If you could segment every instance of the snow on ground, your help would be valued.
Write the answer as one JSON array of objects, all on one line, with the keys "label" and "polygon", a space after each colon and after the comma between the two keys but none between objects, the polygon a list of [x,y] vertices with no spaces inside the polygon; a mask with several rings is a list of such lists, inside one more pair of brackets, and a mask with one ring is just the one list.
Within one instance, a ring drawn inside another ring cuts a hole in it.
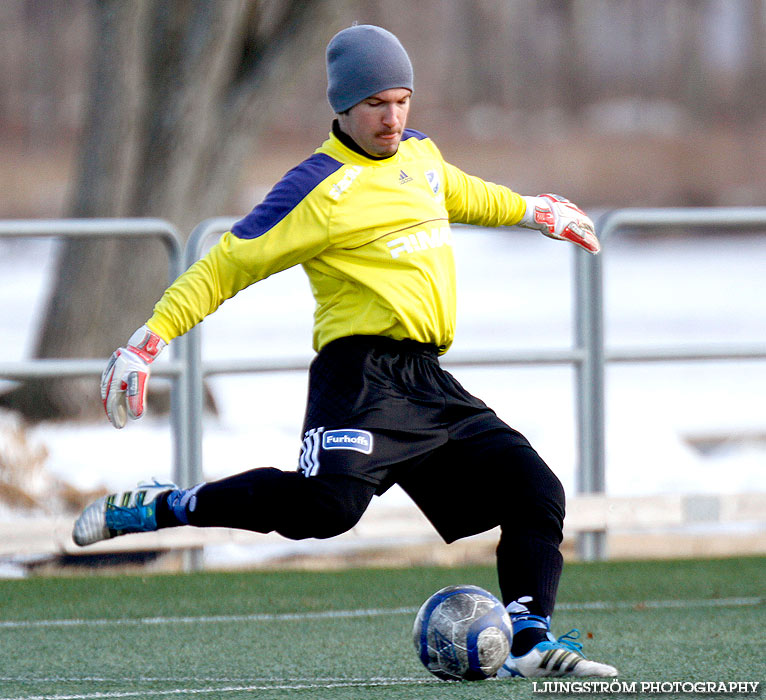
[{"label": "snow on ground", "polygon": [[[673,493],[729,493],[766,490],[766,360],[609,365],[607,373],[607,491],[613,495]],[[606,286],[606,338],[608,347],[737,343],[766,343],[766,237],[746,236],[707,236],[661,239],[616,237],[603,252]],[[454,350],[561,348],[571,345],[571,247],[527,232],[460,230],[456,235],[459,282],[458,333]],[[209,381],[221,413],[204,421],[205,478],[212,479],[257,466],[295,467],[306,391],[306,375],[299,373],[218,376]],[[96,425],[45,424],[32,429],[31,439],[49,448],[48,470],[82,488],[125,488],[149,476],[169,478],[172,459],[170,433],[167,418],[151,416],[151,394],[147,417],[117,432],[104,421]],[[509,423],[526,434],[573,494],[575,462],[573,371],[568,367],[459,368],[451,370],[470,391],[484,399]],[[203,358],[240,358],[282,355],[310,357],[312,301],[303,272],[298,268],[281,273],[239,294],[203,323]],[[0,363],[30,356],[57,245],[41,240],[0,243]],[[378,501],[376,509],[406,502],[403,492],[394,489]]]}]

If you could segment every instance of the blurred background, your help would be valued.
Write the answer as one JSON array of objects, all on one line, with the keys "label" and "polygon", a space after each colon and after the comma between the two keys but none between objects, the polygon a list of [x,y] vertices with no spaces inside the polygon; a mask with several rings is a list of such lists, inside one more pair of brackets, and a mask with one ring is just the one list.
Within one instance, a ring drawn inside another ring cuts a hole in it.
[{"label": "blurred background", "polygon": [[[332,117],[325,95],[324,47],[334,33],[354,22],[380,24],[400,36],[415,68],[415,94],[409,125],[434,137],[447,161],[525,194],[558,191],[590,211],[630,207],[759,206],[766,196],[766,0],[165,0],[3,0],[0,14],[0,219],[149,216],[167,219],[185,236],[204,218],[247,213],[283,173],[306,157],[327,137]],[[766,492],[766,431],[760,399],[766,389],[763,361],[624,367],[609,370],[607,493],[614,495],[733,494]],[[18,518],[58,518],[104,490],[131,487],[149,471],[167,477],[171,460],[162,382],[153,387],[150,416],[120,434],[105,426],[94,380],[0,382],[0,520],[13,530]],[[167,282],[167,262],[151,244],[0,239],[0,361],[58,357],[106,357],[143,323]],[[766,343],[763,231],[685,231],[613,241],[605,248],[608,344],[718,342]],[[527,235],[484,232],[456,244],[463,283],[456,350],[558,347],[572,342],[570,249]],[[281,374],[262,377],[219,377],[209,382],[204,461],[209,477],[273,463],[291,469],[297,448],[305,389],[305,376]],[[532,439],[572,492],[576,460],[570,369],[459,370],[459,379]],[[204,352],[210,356],[308,355],[312,303],[299,269],[246,291],[205,323]],[[736,546],[703,518],[678,547],[720,553]],[[763,517],[733,527],[750,552],[765,550]],[[14,573],[52,557],[5,552],[0,555]],[[229,563],[241,555],[223,547],[209,559]],[[722,508],[702,500],[693,509]],[[646,528],[633,539],[649,541]]]},{"label": "blurred background", "polygon": [[[763,203],[766,186],[766,102],[766,5],[760,0],[434,0],[359,0],[179,2],[60,0],[5,0],[0,6],[0,147],[2,151],[0,210],[5,217],[69,215],[79,148],[91,103],[106,96],[94,84],[94,69],[100,64],[99,33],[117,32],[124,39],[107,47],[111,58],[140,63],[122,43],[131,41],[148,63],[139,70],[165,78],[163,98],[193,82],[201,92],[212,88],[214,71],[247,71],[247,58],[266,53],[266,41],[281,42],[269,69],[280,73],[254,87],[250,95],[257,105],[259,138],[246,149],[229,196],[219,198],[209,215],[250,209],[253,188],[266,187],[327,135],[331,114],[325,98],[324,47],[334,32],[354,22],[381,24],[400,36],[415,66],[416,86],[411,125],[434,136],[448,158],[468,170],[527,192],[556,187],[587,206],[734,205]],[[177,33],[185,29],[189,40],[231,65],[213,65],[190,51],[185,60],[169,52],[183,43]],[[146,120],[167,118],[150,83],[133,89],[154,100],[138,107]],[[151,43],[164,41],[167,54]],[[174,12],[178,26],[166,26]]]}]

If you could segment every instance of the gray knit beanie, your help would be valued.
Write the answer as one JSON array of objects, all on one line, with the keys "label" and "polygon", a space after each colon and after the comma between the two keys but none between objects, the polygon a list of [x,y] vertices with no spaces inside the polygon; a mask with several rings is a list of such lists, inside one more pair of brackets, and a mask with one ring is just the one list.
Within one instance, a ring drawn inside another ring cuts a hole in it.
[{"label": "gray knit beanie", "polygon": [[395,35],[384,29],[373,25],[356,25],[341,31],[332,38],[327,47],[326,58],[328,82],[327,96],[334,113],[342,113],[368,97],[384,90],[395,88],[413,89],[413,72],[410,60],[404,48]]}]

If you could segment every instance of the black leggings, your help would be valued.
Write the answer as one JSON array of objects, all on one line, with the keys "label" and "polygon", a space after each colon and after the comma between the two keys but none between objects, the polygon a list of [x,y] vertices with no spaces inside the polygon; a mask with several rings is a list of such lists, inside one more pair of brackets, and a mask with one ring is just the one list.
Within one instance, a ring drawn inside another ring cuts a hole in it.
[{"label": "black leggings", "polygon": [[[563,562],[559,552],[564,516],[564,493],[560,481],[530,446],[518,444],[518,437],[499,429],[446,443],[426,456],[394,467],[390,475],[408,493],[447,542],[501,526],[501,535],[497,550],[498,577],[502,598],[506,604],[523,596],[533,596],[532,611],[543,616],[552,613]],[[230,527],[266,533],[274,531],[290,539],[329,538],[349,530],[360,520],[378,486],[354,477],[337,474],[309,476],[264,467],[207,484],[198,491],[196,508],[189,516],[189,524],[204,527]]]},{"label": "black leggings", "polygon": [[356,478],[333,474],[308,478],[297,472],[287,472],[272,468],[261,468],[206,484],[197,492],[197,506],[189,516],[189,523],[196,526],[237,528],[265,533],[274,531],[290,539],[329,538],[350,530],[360,519],[376,490],[376,486]]}]

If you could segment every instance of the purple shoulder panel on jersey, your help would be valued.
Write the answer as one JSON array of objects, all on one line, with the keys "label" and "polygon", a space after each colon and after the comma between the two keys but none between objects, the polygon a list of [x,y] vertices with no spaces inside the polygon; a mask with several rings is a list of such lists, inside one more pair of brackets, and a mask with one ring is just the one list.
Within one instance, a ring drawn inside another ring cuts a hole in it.
[{"label": "purple shoulder panel on jersey", "polygon": [[402,140],[406,140],[410,138],[415,138],[421,140],[428,138],[427,135],[419,131],[412,129],[404,129]]},{"label": "purple shoulder panel on jersey", "polygon": [[342,167],[342,163],[327,155],[322,153],[313,155],[291,170],[275,185],[263,201],[257,205],[251,212],[232,227],[232,233],[237,237],[243,239],[254,239],[266,233],[286,217],[319,183]]}]

